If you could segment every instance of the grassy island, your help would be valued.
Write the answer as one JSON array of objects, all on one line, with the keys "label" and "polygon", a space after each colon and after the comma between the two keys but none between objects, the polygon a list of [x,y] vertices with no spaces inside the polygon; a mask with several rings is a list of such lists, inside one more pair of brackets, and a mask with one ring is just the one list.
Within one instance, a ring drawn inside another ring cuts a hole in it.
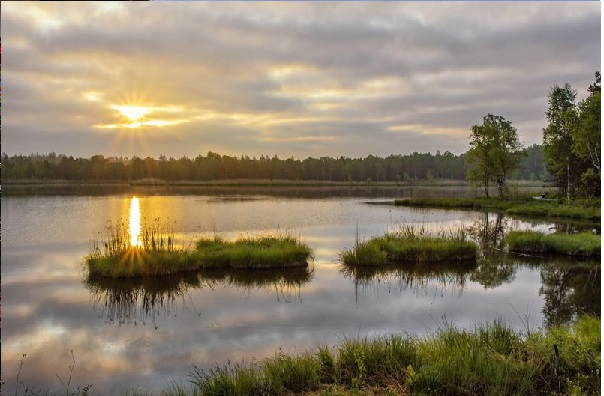
[{"label": "grassy island", "polygon": [[340,254],[343,264],[353,266],[379,266],[402,263],[463,261],[472,261],[476,260],[477,245],[473,242],[466,240],[464,233],[436,236],[429,235],[423,232],[416,232],[412,229],[387,234],[383,236],[371,238],[370,240],[356,244],[355,248],[345,250]]},{"label": "grassy island", "polygon": [[601,236],[590,233],[568,234],[555,233],[553,234],[545,234],[541,232],[529,231],[512,231],[507,234],[505,238],[505,242],[511,252],[538,255],[563,255],[577,257],[596,257],[601,255]]},{"label": "grassy island", "polygon": [[227,241],[219,237],[198,240],[194,249],[176,249],[172,243],[143,244],[133,247],[122,239],[101,244],[102,248],[95,246],[92,253],[85,258],[89,276],[119,278],[171,275],[187,271],[218,268],[229,269],[307,268],[307,261],[311,256],[311,249],[292,236],[266,236],[242,238],[235,241]]},{"label": "grassy island", "polygon": [[293,356],[280,353],[259,363],[230,364],[209,370],[196,369],[191,375],[193,386],[190,391],[177,387],[163,393],[167,395],[342,395],[419,395],[428,394],[451,395],[551,395],[573,394],[595,395],[600,393],[600,354],[601,338],[599,317],[583,316],[572,325],[563,325],[520,334],[500,322],[479,326],[472,330],[461,330],[446,326],[433,335],[423,338],[395,335],[374,339],[346,339],[334,348],[323,346],[312,352],[306,352]]},{"label": "grassy island", "polygon": [[599,221],[601,216],[600,203],[599,199],[592,202],[580,202],[572,204],[564,204],[553,201],[537,200],[530,198],[522,200],[502,200],[490,198],[418,198],[416,199],[397,199],[393,202],[395,206],[402,206],[432,208],[458,209],[479,210],[490,210],[499,212],[503,212],[509,215],[558,219],[571,219],[580,220]]}]

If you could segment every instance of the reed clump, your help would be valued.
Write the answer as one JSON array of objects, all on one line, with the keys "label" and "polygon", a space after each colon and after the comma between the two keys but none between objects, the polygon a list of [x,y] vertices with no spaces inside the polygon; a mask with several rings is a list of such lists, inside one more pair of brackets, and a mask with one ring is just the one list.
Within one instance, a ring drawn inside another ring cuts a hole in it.
[{"label": "reed clump", "polygon": [[132,246],[128,232],[124,224],[109,226],[105,238],[92,242],[91,253],[84,258],[89,277],[125,278],[172,275],[187,271],[195,271],[205,269],[233,269],[306,268],[312,252],[310,248],[291,235],[251,237],[241,238],[235,241],[228,241],[218,237],[198,240],[194,249],[176,248],[173,234],[156,228],[143,229],[141,233],[141,244]]},{"label": "reed clump", "polygon": [[474,242],[467,240],[465,232],[461,231],[447,233],[443,232],[438,235],[431,235],[421,230],[417,231],[412,228],[408,228],[403,230],[372,238],[367,241],[359,243],[352,249],[345,249],[340,255],[342,261],[345,265],[354,266],[381,266],[391,264],[427,262],[476,261],[477,246]]},{"label": "reed clump", "polygon": [[531,231],[512,231],[507,234],[504,240],[508,247],[509,251],[519,253],[534,255],[563,255],[575,257],[596,257],[601,255],[601,236],[590,233],[566,234],[561,233],[547,234],[541,232]]},{"label": "reed clump", "polygon": [[[261,362],[228,365],[208,370],[197,369],[191,374],[193,386],[190,394],[213,395],[239,395],[262,394],[280,395],[377,394],[405,395],[414,394],[479,395],[551,395],[574,394],[595,395],[600,393],[600,318],[585,315],[572,325],[562,325],[523,334],[514,331],[499,321],[469,330],[462,330],[446,326],[427,338],[392,335],[375,339],[346,339],[333,349],[323,346],[314,351],[291,356],[280,353]],[[177,394],[187,394],[181,388]]]}]

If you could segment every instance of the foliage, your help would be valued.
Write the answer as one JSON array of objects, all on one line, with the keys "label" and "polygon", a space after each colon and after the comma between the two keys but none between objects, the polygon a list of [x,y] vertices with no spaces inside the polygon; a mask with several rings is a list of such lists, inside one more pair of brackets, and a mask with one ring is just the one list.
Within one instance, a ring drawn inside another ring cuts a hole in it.
[{"label": "foliage", "polygon": [[415,152],[407,155],[392,155],[382,158],[371,155],[363,158],[335,157],[306,158],[302,160],[292,158],[282,159],[277,156],[241,157],[222,155],[212,152],[192,158],[185,157],[177,158],[161,156],[157,159],[149,157],[143,158],[136,157],[126,158],[107,157],[96,155],[89,158],[76,158],[62,154],[42,154],[2,156],[2,177],[5,181],[20,180],[34,180],[101,181],[132,181],[144,179],[156,181],[160,180],[169,182],[231,180],[247,179],[256,180],[319,181],[362,182],[369,180],[373,182],[410,182],[414,180],[425,180],[432,176],[437,179],[447,179],[462,180],[465,175],[465,155],[455,155],[447,151],[442,154],[439,150],[436,154]]},{"label": "foliage", "polygon": [[577,122],[572,134],[572,151],[580,160],[585,162],[586,168],[581,177],[581,184],[584,190],[584,195],[600,196],[601,174],[601,91],[594,91],[593,94],[578,104],[577,113],[578,113]]},{"label": "foliage", "polygon": [[[312,181],[366,182],[368,178],[375,182],[397,182],[408,184],[416,180],[427,180],[431,176],[435,179],[464,180],[466,175],[465,154],[455,155],[447,151],[443,153],[415,153],[407,155],[393,155],[383,158],[370,155],[364,158],[328,157],[299,159],[262,156],[258,158],[226,156],[211,152],[191,159],[186,157],[177,158],[161,156],[157,159],[149,157],[143,159],[138,157],[126,158],[107,157],[96,155],[89,158],[76,158],[62,154],[2,155],[2,178],[9,183],[13,181],[43,181],[131,182],[155,184],[186,182],[204,182],[222,180],[285,180],[293,182]],[[540,146],[534,145],[530,149],[528,158],[524,158],[514,178],[530,180],[546,179]]]},{"label": "foliage", "polygon": [[497,186],[500,198],[504,197],[505,183],[511,172],[519,165],[520,159],[524,154],[515,129],[504,117],[489,114],[483,118],[483,125],[475,125],[471,127],[472,132],[470,139],[470,148],[467,153],[467,160],[470,166],[467,178],[485,187],[485,196],[489,196],[489,182],[493,181]]},{"label": "foliage", "polygon": [[561,194],[569,201],[577,195],[582,196],[599,196],[601,183],[601,104],[600,73],[596,71],[596,82],[589,87],[590,96],[579,103],[575,103],[577,92],[567,83],[561,87],[557,85],[552,88],[548,97],[549,106],[547,111],[548,125],[543,130],[543,148],[549,171],[553,176]]}]

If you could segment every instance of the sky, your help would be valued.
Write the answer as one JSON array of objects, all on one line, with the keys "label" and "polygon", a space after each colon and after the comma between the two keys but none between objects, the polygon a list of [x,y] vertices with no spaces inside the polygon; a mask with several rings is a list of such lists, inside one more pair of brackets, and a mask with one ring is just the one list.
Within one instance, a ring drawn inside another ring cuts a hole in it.
[{"label": "sky", "polygon": [[547,97],[551,87],[569,82],[583,100],[601,61],[601,4],[595,2],[194,2],[2,2],[1,27],[4,55],[2,67],[2,151],[8,154],[53,153],[87,157],[100,153],[106,156],[194,157],[211,151],[226,155],[277,155],[281,158],[384,156],[417,152],[466,152],[472,125],[480,124],[488,113],[503,116],[517,128],[520,141],[527,145],[540,144],[546,121]]}]

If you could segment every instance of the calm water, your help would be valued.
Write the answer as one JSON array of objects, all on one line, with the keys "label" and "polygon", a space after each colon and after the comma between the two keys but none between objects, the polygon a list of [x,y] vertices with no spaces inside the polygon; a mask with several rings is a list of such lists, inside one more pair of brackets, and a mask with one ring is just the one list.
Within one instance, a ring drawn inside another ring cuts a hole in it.
[{"label": "calm water", "polygon": [[[227,238],[266,233],[288,233],[299,237],[313,248],[315,260],[308,271],[258,273],[253,278],[244,272],[209,272],[148,282],[86,282],[81,259],[89,252],[90,240],[102,234],[109,223],[129,222],[131,196],[3,198],[2,203],[2,284],[3,304],[2,389],[13,395],[22,358],[21,382],[39,389],[63,390],[57,375],[66,382],[71,374],[71,389],[93,384],[94,394],[113,394],[136,390],[158,393],[174,382],[188,387],[188,375],[196,366],[201,368],[243,360],[260,360],[279,351],[297,352],[323,344],[333,345],[346,337],[373,337],[394,332],[422,336],[448,324],[466,328],[500,318],[517,330],[568,320],[580,312],[600,313],[600,263],[553,261],[532,262],[500,253],[500,229],[521,228],[554,229],[554,224],[524,222],[483,214],[472,212],[414,209],[363,203],[369,199],[344,197],[309,199],[249,195],[191,196],[140,196],[141,223],[157,222],[175,227],[178,243],[187,247],[198,237],[217,233]],[[345,272],[338,263],[338,252],[354,245],[357,232],[360,240],[409,225],[433,231],[472,227],[480,244],[489,251],[473,266],[443,266],[439,268],[385,269],[378,272]]]}]

